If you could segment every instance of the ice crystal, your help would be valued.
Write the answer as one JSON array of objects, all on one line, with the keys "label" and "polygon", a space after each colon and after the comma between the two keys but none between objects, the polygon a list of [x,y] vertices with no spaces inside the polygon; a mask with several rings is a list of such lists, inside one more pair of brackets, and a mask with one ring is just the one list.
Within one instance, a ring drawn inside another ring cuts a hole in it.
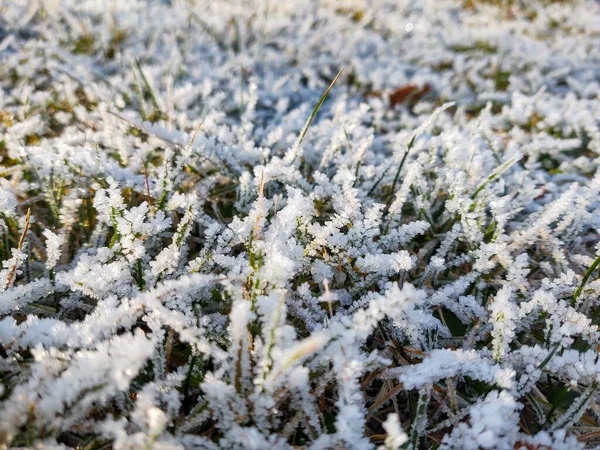
[{"label": "ice crystal", "polygon": [[8,0],[0,3],[0,448],[231,449],[575,449],[593,445],[599,428],[600,220],[600,4],[591,0],[523,2],[432,0],[273,1],[143,0],[100,2],[94,0]]}]

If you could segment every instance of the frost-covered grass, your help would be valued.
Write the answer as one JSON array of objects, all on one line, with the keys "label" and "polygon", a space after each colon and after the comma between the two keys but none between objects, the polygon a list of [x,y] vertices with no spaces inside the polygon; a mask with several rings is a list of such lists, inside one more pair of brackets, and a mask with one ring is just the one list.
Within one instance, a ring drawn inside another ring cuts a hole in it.
[{"label": "frost-covered grass", "polygon": [[322,0],[171,0],[3,0],[0,9],[0,447],[107,449],[519,449],[536,450],[590,448],[600,441],[600,282],[597,271],[600,257],[600,5],[596,1]]}]

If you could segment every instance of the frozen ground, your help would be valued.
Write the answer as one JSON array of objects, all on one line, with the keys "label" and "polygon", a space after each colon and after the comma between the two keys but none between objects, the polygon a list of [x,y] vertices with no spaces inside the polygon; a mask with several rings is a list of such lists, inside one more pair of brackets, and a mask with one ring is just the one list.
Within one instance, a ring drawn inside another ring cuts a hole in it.
[{"label": "frozen ground", "polygon": [[199,1],[2,0],[0,10],[0,447],[107,449],[506,449],[547,450],[593,448],[600,439],[600,282],[595,268],[600,262],[600,4],[594,1],[451,1],[325,0]]}]

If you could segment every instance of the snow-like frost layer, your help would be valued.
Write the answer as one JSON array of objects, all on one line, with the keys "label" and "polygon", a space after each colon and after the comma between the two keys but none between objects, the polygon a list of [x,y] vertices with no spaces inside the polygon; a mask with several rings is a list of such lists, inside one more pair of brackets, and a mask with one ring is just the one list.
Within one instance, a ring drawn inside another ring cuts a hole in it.
[{"label": "snow-like frost layer", "polygon": [[[598,317],[600,286],[595,269],[600,259],[600,174],[600,6],[596,1],[516,2],[439,0],[203,1],[6,0],[0,10],[0,446],[42,448],[188,449],[420,449],[577,449],[598,435],[600,367]],[[312,112],[340,69],[344,69],[314,117]]]}]

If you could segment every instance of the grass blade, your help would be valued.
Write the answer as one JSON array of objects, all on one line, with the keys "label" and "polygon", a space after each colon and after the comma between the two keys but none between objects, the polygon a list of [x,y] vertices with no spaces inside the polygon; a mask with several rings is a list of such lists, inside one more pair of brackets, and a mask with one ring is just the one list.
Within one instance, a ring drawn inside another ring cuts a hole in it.
[{"label": "grass blade", "polygon": [[299,141],[301,143],[306,135],[307,132],[313,120],[329,95],[329,93],[340,76],[343,73],[344,69],[343,67],[337,74],[321,97],[319,101],[313,110],[306,124],[301,133]]}]

